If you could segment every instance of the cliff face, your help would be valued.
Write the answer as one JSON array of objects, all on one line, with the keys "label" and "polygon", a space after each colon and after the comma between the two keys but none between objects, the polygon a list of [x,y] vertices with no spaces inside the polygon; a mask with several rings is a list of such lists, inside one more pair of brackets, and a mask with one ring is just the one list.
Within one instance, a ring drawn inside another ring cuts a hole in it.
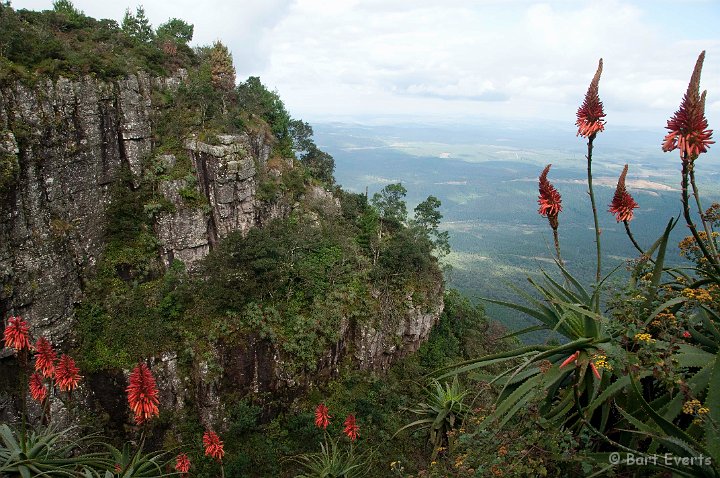
[{"label": "cliff face", "polygon": [[[36,336],[43,333],[59,343],[70,336],[74,306],[82,300],[83,282],[103,251],[112,186],[119,180],[121,168],[127,165],[136,184],[143,175],[143,163],[152,153],[152,93],[154,89],[173,87],[183,76],[158,81],[138,73],[117,83],[102,83],[89,78],[74,82],[62,78],[55,82],[48,81],[32,89],[20,84],[0,90],[0,155],[9,172],[0,190],[2,196],[0,234],[0,313],[20,315],[29,320]],[[213,146],[194,140],[186,144],[198,177],[197,184],[187,184],[184,179],[161,182],[162,193],[175,207],[175,211],[161,213],[157,219],[156,230],[163,256],[168,263],[177,258],[190,266],[207,255],[212,245],[233,230],[247,231],[258,219],[257,202],[254,197],[256,169],[267,161],[271,145],[262,137],[243,136],[221,136],[222,145]],[[198,188],[210,204],[210,210],[185,206],[179,192],[184,187]],[[176,158],[166,155],[161,158],[171,167]]]},{"label": "cliff face", "polygon": [[[32,88],[19,83],[0,89],[0,316],[21,315],[29,322],[33,337],[45,336],[65,349],[73,341],[73,310],[83,301],[83,289],[105,249],[108,220],[107,215],[114,186],[122,179],[122,170],[129,170],[135,187],[141,182],[149,160],[171,170],[179,159],[169,154],[153,157],[153,91],[176,87],[183,79],[182,71],[177,77],[157,80],[140,73],[109,84],[92,79],[45,81]],[[266,134],[219,135],[211,145],[196,138],[185,139],[184,147],[191,160],[193,176],[161,180],[158,189],[166,206],[154,215],[154,231],[158,241],[158,255],[168,267],[175,260],[182,260],[190,271],[227,234],[261,226],[272,218],[287,215],[293,205],[278,203],[271,205],[258,199],[257,191],[260,174],[267,173],[273,138]],[[189,395],[207,408],[207,421],[219,410],[219,394],[222,389],[275,391],[297,385],[283,373],[282,354],[270,343],[251,335],[243,346],[214,344],[215,356],[223,371],[220,375],[208,373],[206,362],[194,363],[193,388],[178,371],[177,360],[172,352],[156,359],[160,381],[166,383],[164,402],[178,409]],[[326,353],[320,368],[331,373],[341,358],[350,350],[360,368],[383,369],[395,358],[415,350],[425,340],[442,309],[442,292],[440,284],[422,306],[407,299],[406,313],[399,317],[381,317],[371,325],[355,326],[344,320],[337,345]],[[87,382],[88,394],[122,393],[124,385],[114,374],[93,377]],[[313,187],[306,192],[313,200],[325,203],[329,211],[338,210],[337,201],[321,188]],[[187,200],[188,191],[201,200],[190,205]],[[0,359],[10,356],[8,349],[0,350]]]},{"label": "cliff face", "polygon": [[4,317],[11,313],[28,317],[34,332],[48,335],[55,341],[61,341],[69,335],[74,305],[82,300],[83,276],[89,273],[103,249],[105,229],[105,211],[109,203],[111,186],[117,179],[123,162],[139,171],[140,155],[150,150],[150,128],[148,117],[150,79],[139,75],[115,84],[101,83],[89,78],[76,82],[61,79],[56,82],[48,81],[31,90],[20,84],[0,90],[0,129],[7,140],[0,154],[8,161],[14,162],[13,174],[6,180],[2,193],[0,236],[0,311]]}]

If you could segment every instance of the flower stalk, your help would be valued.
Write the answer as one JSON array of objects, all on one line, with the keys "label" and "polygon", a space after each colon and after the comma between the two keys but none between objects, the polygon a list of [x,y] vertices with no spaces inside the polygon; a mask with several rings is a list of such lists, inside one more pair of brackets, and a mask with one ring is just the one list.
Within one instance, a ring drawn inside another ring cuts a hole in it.
[{"label": "flower stalk", "polygon": [[586,159],[587,159],[588,192],[590,197],[594,223],[596,250],[596,282],[599,283],[601,278],[601,246],[600,237],[601,231],[599,225],[598,217],[593,188],[592,175],[592,159],[593,141],[595,137],[595,133],[588,138]]},{"label": "flower stalk", "polygon": [[689,166],[689,178],[693,193],[694,198],[696,203],[701,221],[706,234],[709,250],[717,263],[719,259],[720,259],[710,227],[703,211],[700,199],[699,191],[696,184],[694,170],[694,162],[691,162]]},{"label": "flower stalk", "polygon": [[634,247],[639,251],[642,256],[645,256],[645,251],[640,247],[630,229],[628,220],[624,220],[623,222],[625,227],[626,233]]},{"label": "flower stalk", "polygon": [[[704,215],[700,202],[699,193],[694,176],[694,162],[700,154],[705,153],[711,144],[715,144],[712,140],[712,130],[708,129],[708,123],[704,113],[705,106],[706,92],[700,93],[700,78],[705,55],[704,50],[698,57],[686,92],[679,108],[668,122],[666,127],[669,131],[663,140],[662,149],[666,152],[678,149],[682,163],[682,192],[683,216],[702,254],[716,273],[720,274],[720,265],[710,228]],[[690,212],[688,184],[693,188],[693,193],[706,234],[707,241],[703,240],[698,233]]]},{"label": "flower stalk", "polygon": [[603,119],[606,115],[604,112],[603,105],[599,98],[598,89],[599,81],[604,63],[600,58],[598,67],[585,96],[583,103],[578,110],[576,125],[578,129],[577,135],[588,139],[586,156],[587,162],[588,190],[590,197],[594,222],[596,249],[597,258],[596,281],[599,285],[601,276],[601,248],[600,237],[601,231],[599,225],[592,180],[592,159],[593,143],[595,138],[598,133],[604,130],[605,120]]},{"label": "flower stalk", "polygon": [[[691,169],[692,165],[690,161],[683,161],[682,166],[682,182],[681,184],[682,194],[683,216],[701,252],[716,273],[720,274],[720,266],[717,261],[716,256],[713,256],[705,245],[705,241],[700,237],[695,224],[691,216],[689,201],[689,194],[688,190],[689,180],[689,170]],[[712,235],[707,239],[712,240]]]},{"label": "flower stalk", "polygon": [[553,233],[554,243],[558,261],[561,266],[564,265],[561,256],[558,232],[559,223],[558,216],[562,209],[562,203],[561,196],[555,188],[546,178],[552,164],[548,164],[544,169],[539,178],[539,196],[538,201],[539,207],[538,212],[542,217],[547,217]]}]

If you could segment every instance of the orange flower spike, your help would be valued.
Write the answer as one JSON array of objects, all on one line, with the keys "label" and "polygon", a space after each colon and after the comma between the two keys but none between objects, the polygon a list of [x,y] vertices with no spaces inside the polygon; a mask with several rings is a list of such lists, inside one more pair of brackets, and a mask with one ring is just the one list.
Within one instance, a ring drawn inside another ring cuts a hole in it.
[{"label": "orange flower spike", "polygon": [[70,392],[76,388],[77,388],[79,382],[82,377],[79,374],[79,369],[76,365],[74,360],[69,355],[62,355],[55,369],[55,377],[58,388],[62,391],[66,391]]},{"label": "orange flower spike", "polygon": [[577,136],[589,138],[594,137],[599,132],[603,131],[605,122],[603,118],[607,115],[604,112],[603,105],[599,98],[599,82],[603,66],[603,62],[600,58],[598,67],[585,96],[583,103],[577,112],[577,117],[576,126],[578,126]]},{"label": "orange flower spike", "polygon": [[35,344],[35,348],[37,353],[35,363],[35,371],[41,373],[43,377],[48,378],[52,377],[55,371],[55,363],[57,359],[57,355],[49,341],[45,337],[40,337]]},{"label": "orange flower spike", "polygon": [[175,469],[183,478],[186,477],[189,471],[191,464],[187,454],[183,453],[177,455]]},{"label": "orange flower spike", "polygon": [[619,178],[614,196],[612,202],[609,206],[609,212],[615,214],[617,222],[625,221],[629,221],[633,219],[633,209],[638,208],[639,207],[637,203],[627,191],[625,185],[626,176],[628,169],[628,165],[626,164]]},{"label": "orange flower spike", "polygon": [[48,395],[48,390],[44,384],[41,376],[37,373],[33,373],[30,378],[29,384],[31,397],[35,400],[39,402],[43,402]]},{"label": "orange flower spike", "polygon": [[220,462],[224,455],[224,446],[222,441],[214,431],[205,431],[203,438],[203,443],[205,447],[205,455],[213,458]]},{"label": "orange flower spike", "polygon": [[10,317],[4,331],[4,341],[6,347],[15,349],[17,352],[26,349],[30,350],[29,329],[28,323],[18,316],[19,317]]},{"label": "orange flower spike", "polygon": [[360,427],[356,423],[356,419],[354,414],[350,414],[346,419],[343,424],[344,428],[343,432],[352,440],[350,441],[355,441],[357,437],[357,433]]},{"label": "orange flower spike", "polygon": [[567,358],[560,366],[559,368],[562,368],[575,361],[579,358],[580,351],[578,350]]},{"label": "orange flower spike", "polygon": [[668,152],[678,148],[682,161],[694,161],[699,154],[707,152],[708,146],[715,143],[712,139],[712,130],[708,129],[708,124],[705,114],[705,108],[706,92],[700,93],[699,83],[705,55],[705,50],[699,56],[694,69],[686,92],[684,96],[679,109],[667,123],[666,129],[670,132],[665,136],[662,146],[663,151]]},{"label": "orange flower spike", "polygon": [[590,367],[593,373],[598,380],[601,380],[601,375],[598,370],[594,363],[591,361],[589,364]]},{"label": "orange flower spike", "polygon": [[155,380],[152,374],[146,364],[140,363],[134,369],[130,375],[129,380],[129,385],[126,390],[128,397],[128,402],[131,409],[135,415],[135,420],[137,424],[141,424],[159,415],[158,403],[159,405],[158,392]]},{"label": "orange flower spike", "polygon": [[548,164],[542,172],[539,178],[539,196],[538,200],[539,208],[538,213],[544,217],[548,217],[551,227],[555,230],[558,226],[557,216],[562,210],[562,203],[561,196],[555,188],[546,178],[552,164]]},{"label": "orange flower spike", "polygon": [[329,410],[325,405],[321,403],[316,407],[315,414],[315,425],[319,428],[326,429],[330,423],[329,419],[332,418],[329,414]]}]

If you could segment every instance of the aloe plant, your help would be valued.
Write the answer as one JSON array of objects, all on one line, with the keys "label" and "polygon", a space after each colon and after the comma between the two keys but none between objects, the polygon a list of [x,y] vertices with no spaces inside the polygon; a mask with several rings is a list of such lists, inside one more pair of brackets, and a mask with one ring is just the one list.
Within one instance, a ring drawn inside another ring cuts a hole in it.
[{"label": "aloe plant", "polygon": [[49,428],[18,432],[6,424],[1,424],[0,429],[0,476],[19,476],[23,478],[38,477],[76,477],[84,470],[103,468],[108,464],[102,453],[93,453],[76,455],[76,452],[91,442],[94,436],[90,435],[73,440],[69,437],[74,428],[59,430]]},{"label": "aloe plant", "polygon": [[161,451],[146,453],[143,450],[144,447],[142,443],[134,452],[129,443],[126,443],[121,450],[107,444],[105,446],[108,451],[112,461],[112,468],[115,473],[113,476],[119,478],[157,478],[178,475],[175,473],[166,473],[164,470],[169,468],[168,464],[170,460],[168,452]]},{"label": "aloe plant", "polygon": [[321,442],[321,451],[316,453],[308,453],[292,459],[304,469],[297,477],[298,478],[360,478],[366,476],[368,472],[368,465],[363,457],[356,454],[353,446],[344,449],[339,446],[339,440],[328,440],[327,435],[323,444]]},{"label": "aloe plant", "polygon": [[416,408],[409,410],[421,418],[399,429],[396,434],[407,429],[428,430],[428,441],[433,446],[432,461],[436,458],[441,446],[447,442],[448,432],[460,427],[468,414],[469,408],[465,401],[468,391],[461,386],[458,380],[455,376],[451,383],[446,382],[442,385],[438,380],[433,380],[427,391],[427,401],[420,403]]}]

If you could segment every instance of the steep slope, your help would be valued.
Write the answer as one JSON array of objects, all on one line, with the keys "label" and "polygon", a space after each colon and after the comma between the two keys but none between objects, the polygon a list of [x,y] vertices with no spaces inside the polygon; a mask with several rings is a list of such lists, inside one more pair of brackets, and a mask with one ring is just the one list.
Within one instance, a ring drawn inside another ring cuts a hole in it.
[{"label": "steep slope", "polygon": [[[272,392],[276,399],[332,376],[344,358],[363,369],[384,369],[397,358],[417,349],[426,338],[442,310],[442,279],[425,233],[384,217],[361,196],[343,192],[328,179],[328,158],[307,137],[293,132],[302,123],[290,119],[278,97],[253,77],[237,88],[227,87],[228,72],[216,67],[228,57],[219,45],[185,54],[192,59],[167,76],[152,76],[139,70],[104,80],[91,75],[49,77],[39,70],[14,75],[21,66],[4,57],[0,88],[0,216],[0,315],[21,315],[29,322],[33,337],[45,336],[62,349],[77,354],[87,376],[81,395],[88,405],[104,411],[119,430],[129,419],[122,397],[129,367],[140,359],[150,362],[161,380],[164,407],[179,412],[190,406],[207,425],[222,419],[224,404],[246,393]],[[2,349],[0,358],[6,366],[15,364],[10,350]]]}]

